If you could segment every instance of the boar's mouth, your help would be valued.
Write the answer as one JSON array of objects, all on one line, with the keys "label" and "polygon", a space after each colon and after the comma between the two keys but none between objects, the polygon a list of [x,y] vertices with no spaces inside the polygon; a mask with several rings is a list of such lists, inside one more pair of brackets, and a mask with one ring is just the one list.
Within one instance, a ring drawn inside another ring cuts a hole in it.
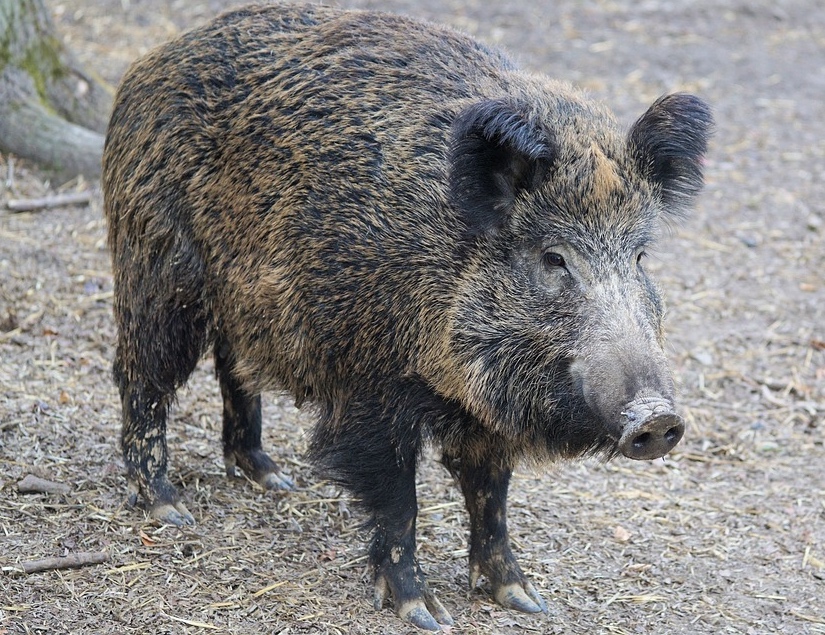
[{"label": "boar's mouth", "polygon": [[672,404],[667,400],[656,396],[636,398],[626,406],[620,414],[622,430],[618,443],[619,452],[626,457],[638,460],[649,460],[663,457],[677,445],[683,436],[685,428],[683,419],[675,413]]}]

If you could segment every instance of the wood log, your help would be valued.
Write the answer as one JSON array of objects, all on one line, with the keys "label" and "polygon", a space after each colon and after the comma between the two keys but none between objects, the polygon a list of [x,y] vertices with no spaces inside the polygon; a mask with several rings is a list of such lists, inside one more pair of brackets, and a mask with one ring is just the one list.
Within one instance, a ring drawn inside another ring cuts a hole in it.
[{"label": "wood log", "polygon": [[0,150],[41,163],[45,166],[69,174],[99,175],[104,137],[113,91],[107,85],[81,69],[77,61],[55,34],[54,26],[43,0],[0,0]]},{"label": "wood log", "polygon": [[13,212],[22,212],[35,211],[70,205],[87,204],[91,201],[92,196],[92,192],[88,191],[72,192],[39,198],[29,199],[12,199],[7,202],[7,208]]}]

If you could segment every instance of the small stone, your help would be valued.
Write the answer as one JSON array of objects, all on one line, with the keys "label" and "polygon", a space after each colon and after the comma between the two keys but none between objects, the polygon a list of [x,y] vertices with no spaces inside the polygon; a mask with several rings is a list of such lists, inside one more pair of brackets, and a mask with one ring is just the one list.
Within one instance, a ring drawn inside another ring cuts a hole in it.
[{"label": "small stone", "polygon": [[773,441],[763,441],[758,445],[757,450],[761,453],[771,453],[779,451],[779,444]]},{"label": "small stone", "polygon": [[630,532],[624,528],[620,526],[616,526],[614,530],[614,539],[621,543],[625,543],[629,541],[631,536]]},{"label": "small stone", "polygon": [[714,360],[713,355],[709,351],[702,349],[697,349],[692,352],[691,355],[697,362],[704,366],[713,366]]}]

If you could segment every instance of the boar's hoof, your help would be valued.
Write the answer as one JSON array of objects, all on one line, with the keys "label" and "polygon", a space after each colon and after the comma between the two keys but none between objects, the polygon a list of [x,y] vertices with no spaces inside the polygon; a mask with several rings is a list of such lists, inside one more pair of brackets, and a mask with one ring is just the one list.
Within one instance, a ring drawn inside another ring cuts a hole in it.
[{"label": "boar's hoof", "polygon": [[634,401],[622,412],[624,426],[622,435],[619,441],[619,450],[626,457],[639,460],[649,460],[663,457],[675,447],[683,436],[685,427],[682,419],[674,413],[669,402],[658,398],[647,398]]},{"label": "boar's hoof", "polygon": [[[415,589],[422,594],[418,597],[414,597],[398,602],[396,609],[400,618],[423,630],[438,632],[444,630],[449,631],[454,622],[450,614],[428,588],[425,581],[422,588]],[[390,585],[386,575],[376,576],[374,596],[374,608],[380,611],[389,593]],[[418,582],[417,575],[412,578]]]},{"label": "boar's hoof", "polygon": [[506,608],[526,613],[532,613],[547,612],[547,607],[545,602],[530,582],[525,581],[522,583],[515,582],[502,585],[493,590],[494,597],[498,604]]},{"label": "boar's hoof", "polygon": [[418,628],[430,631],[441,631],[443,626],[452,626],[453,622],[451,616],[436,598],[432,597],[429,601],[418,599],[409,601],[401,605],[398,610],[398,614],[400,618],[411,623]]},{"label": "boar's hoof", "polygon": [[239,469],[249,478],[268,490],[295,490],[294,482],[280,471],[277,465],[266,453],[259,449],[251,450],[235,450],[226,453],[224,458],[227,476],[232,477],[239,476],[237,470]]},{"label": "boar's hoof", "polygon": [[262,487],[269,490],[282,490],[291,491],[295,489],[294,482],[287,476],[280,472],[272,472],[263,476],[263,477],[259,482]]},{"label": "boar's hoof", "polygon": [[179,527],[195,525],[195,519],[184,504],[179,500],[175,489],[165,477],[148,482],[142,489],[136,480],[130,480],[128,486],[127,506],[133,507],[137,505],[139,497],[143,493],[144,500],[151,501],[147,506],[151,517],[164,523],[171,524]]},{"label": "boar's hoof", "polygon": [[151,513],[152,517],[162,522],[174,525],[179,527],[195,525],[195,519],[182,502],[178,502],[174,504],[166,503],[156,505],[151,508]]},{"label": "boar's hoof", "polygon": [[[486,573],[492,588],[492,594],[497,603],[506,608],[526,613],[547,613],[547,604],[532,584],[528,581],[518,565],[513,558],[510,566],[516,580],[512,581],[513,575],[508,576],[511,581],[505,583],[501,577],[501,572],[491,567]],[[470,590],[475,589],[482,574],[482,567],[476,563],[470,565]],[[505,561],[509,559],[505,556]]]}]

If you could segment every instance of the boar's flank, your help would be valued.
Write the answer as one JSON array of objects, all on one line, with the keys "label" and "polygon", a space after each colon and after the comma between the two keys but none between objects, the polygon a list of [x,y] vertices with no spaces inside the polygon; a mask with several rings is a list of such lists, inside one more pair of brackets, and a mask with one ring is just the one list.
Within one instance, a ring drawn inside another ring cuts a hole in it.
[{"label": "boar's flank", "polygon": [[113,370],[123,407],[122,448],[133,502],[140,494],[155,517],[178,524],[195,522],[167,478],[166,419],[176,391],[211,347],[224,401],[223,445],[227,471],[241,470],[267,488],[292,488],[292,483],[261,448],[261,391],[283,390],[317,405],[318,418],[309,453],[322,472],[344,485],[363,504],[375,533],[368,554],[375,573],[375,605],[391,597],[398,615],[424,629],[437,630],[453,620],[428,587],[415,557],[416,464],[425,441],[434,441],[465,496],[470,522],[470,582],[484,575],[499,604],[532,613],[546,607],[511,553],[506,525],[506,497],[511,471],[519,460],[550,460],[596,453],[648,460],[668,453],[684,434],[662,345],[663,303],[642,262],[662,220],[686,210],[702,186],[702,164],[711,122],[708,106],[695,97],[678,93],[660,99],[625,133],[605,109],[564,84],[517,70],[505,56],[455,32],[391,15],[339,11],[312,6],[238,9],[149,53],[130,68],[119,88],[106,142],[103,181],[115,280],[114,311],[119,333]]}]

